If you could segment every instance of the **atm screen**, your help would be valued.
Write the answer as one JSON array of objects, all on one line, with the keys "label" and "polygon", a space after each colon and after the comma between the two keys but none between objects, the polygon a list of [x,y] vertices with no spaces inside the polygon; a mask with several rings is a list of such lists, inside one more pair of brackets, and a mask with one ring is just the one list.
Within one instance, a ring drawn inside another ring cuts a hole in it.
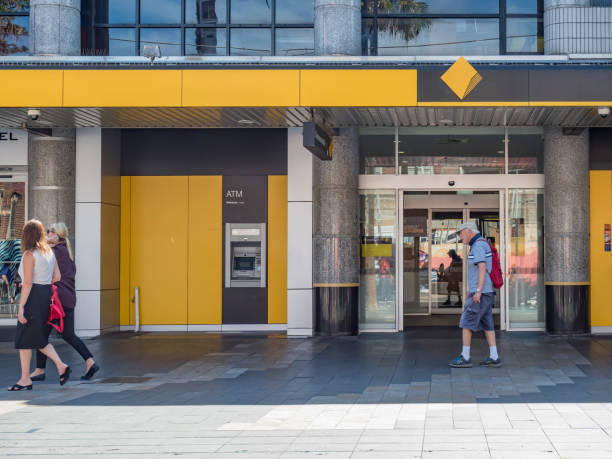
[{"label": "atm screen", "polygon": [[234,268],[232,268],[236,271],[253,271],[255,268],[255,257],[234,257]]}]

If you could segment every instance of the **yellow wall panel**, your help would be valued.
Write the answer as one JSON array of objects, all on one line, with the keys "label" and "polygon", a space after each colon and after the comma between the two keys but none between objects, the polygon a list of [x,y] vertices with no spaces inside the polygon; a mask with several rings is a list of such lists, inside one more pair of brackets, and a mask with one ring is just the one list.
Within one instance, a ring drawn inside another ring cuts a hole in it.
[{"label": "yellow wall panel", "polygon": [[131,292],[136,285],[140,290],[140,316],[142,325],[170,325],[187,323],[187,282],[188,260],[188,178],[172,176],[139,177],[133,176],[131,180]]},{"label": "yellow wall panel", "polygon": [[130,277],[130,220],[131,215],[130,200],[130,189],[131,177],[123,176],[121,179],[121,206],[120,241],[120,325],[133,325],[133,306],[131,302]]},{"label": "yellow wall panel", "polygon": [[301,106],[416,106],[417,98],[417,70],[356,70],[301,70]]},{"label": "yellow wall panel", "polygon": [[220,107],[278,106],[299,106],[300,76],[300,70],[183,70],[183,106]]},{"label": "yellow wall panel", "polygon": [[287,324],[287,221],[288,205],[287,176],[268,176],[268,324]]},{"label": "yellow wall panel", "polygon": [[172,107],[181,105],[181,70],[65,70],[64,75],[64,106],[69,107]]},{"label": "yellow wall panel", "polygon": [[62,98],[63,70],[2,70],[0,74],[0,82],[4,89],[0,95],[0,107],[62,107]]},{"label": "yellow wall panel", "polygon": [[188,297],[188,324],[221,324],[222,318],[222,245],[223,241],[222,208],[222,176],[190,176],[189,181],[189,244]]},{"label": "yellow wall panel", "polygon": [[604,252],[604,224],[612,224],[612,171],[590,171],[590,219],[591,245],[590,249],[591,267],[590,313],[591,326],[612,326],[612,309],[610,305],[610,284],[612,277],[612,252]]}]

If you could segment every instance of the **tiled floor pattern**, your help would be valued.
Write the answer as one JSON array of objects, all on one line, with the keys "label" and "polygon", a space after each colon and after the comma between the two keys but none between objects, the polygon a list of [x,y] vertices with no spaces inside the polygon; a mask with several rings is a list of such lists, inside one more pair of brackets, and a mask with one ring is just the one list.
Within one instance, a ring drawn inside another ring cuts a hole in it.
[{"label": "tiled floor pattern", "polygon": [[[0,392],[0,456],[87,457],[91,455],[133,457],[159,457],[176,454],[197,457],[321,457],[529,458],[612,458],[612,339],[600,338],[562,339],[536,334],[503,334],[498,342],[504,365],[501,369],[474,368],[462,370],[449,369],[446,364],[456,353],[460,342],[457,331],[419,329],[400,334],[363,335],[358,338],[287,339],[282,336],[119,334],[88,342],[104,369],[93,382],[72,381],[62,388],[56,383],[57,373],[49,369],[48,380],[26,393]],[[0,343],[0,381],[7,386],[14,382],[18,363],[10,342]],[[77,355],[61,344],[57,350],[74,364],[77,375],[83,369]],[[487,347],[478,339],[472,350],[474,360],[485,357]]]}]

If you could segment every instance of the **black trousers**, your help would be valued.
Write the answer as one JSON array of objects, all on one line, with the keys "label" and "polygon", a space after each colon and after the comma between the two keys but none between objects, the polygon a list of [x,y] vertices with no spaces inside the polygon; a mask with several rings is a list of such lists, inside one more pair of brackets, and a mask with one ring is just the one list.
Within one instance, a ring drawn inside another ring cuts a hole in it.
[{"label": "black trousers", "polygon": [[[75,334],[74,321],[75,313],[74,309],[67,308],[64,310],[66,315],[64,318],[64,330],[61,334],[61,337],[77,351],[85,361],[86,360],[93,357],[91,353],[80,338]],[[37,368],[43,369],[46,367],[47,357],[38,350],[36,354]],[[48,326],[47,337],[51,334],[52,326]]]}]

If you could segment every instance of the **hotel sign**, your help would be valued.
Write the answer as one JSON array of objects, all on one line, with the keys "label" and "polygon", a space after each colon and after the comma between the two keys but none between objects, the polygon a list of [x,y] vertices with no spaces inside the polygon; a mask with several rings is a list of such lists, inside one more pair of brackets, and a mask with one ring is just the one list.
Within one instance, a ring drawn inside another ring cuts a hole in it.
[{"label": "hotel sign", "polygon": [[17,129],[4,129],[0,128],[0,166],[8,166],[27,165],[28,157],[28,133],[25,131]]}]

